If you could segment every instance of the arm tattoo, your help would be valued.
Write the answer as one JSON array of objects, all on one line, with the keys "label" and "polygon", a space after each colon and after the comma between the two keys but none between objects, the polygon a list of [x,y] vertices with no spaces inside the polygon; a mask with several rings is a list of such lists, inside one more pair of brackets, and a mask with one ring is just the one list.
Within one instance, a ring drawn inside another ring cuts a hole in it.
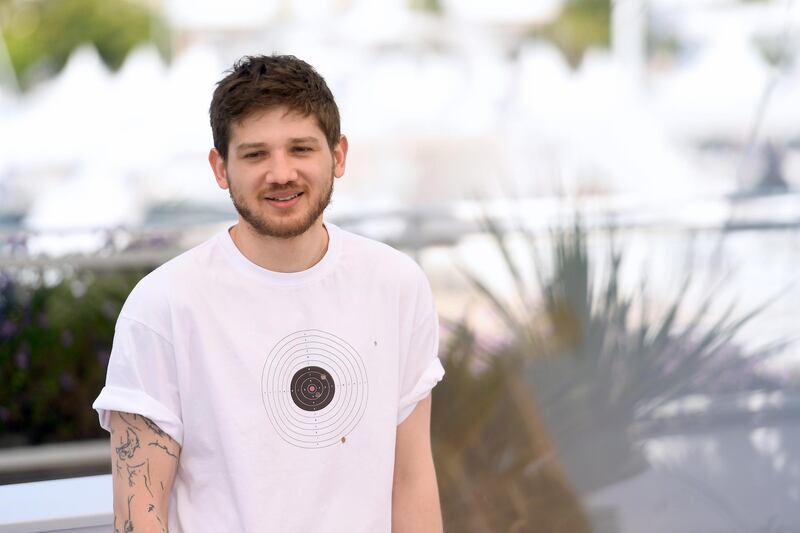
[{"label": "arm tattoo", "polygon": [[[141,444],[142,432],[150,431],[156,438],[147,445],[159,448],[177,462],[179,452],[173,453],[170,445],[172,441],[171,437],[145,416],[128,413],[119,413],[120,418],[126,426],[124,432],[118,427],[116,432],[112,431],[112,442],[116,441],[119,446],[112,446],[115,456],[114,464],[116,476],[123,479],[123,471],[127,472],[128,487],[137,487],[137,477],[141,476],[146,491],[153,500],[147,503],[147,513],[152,513],[162,532],[167,533],[167,525],[161,520],[152,487],[154,481],[150,469],[150,458],[137,452],[142,449]],[[134,495],[130,494],[127,498],[127,518],[119,517],[123,521],[121,531],[117,515],[114,516],[114,533],[129,533],[134,531],[132,511]],[[157,480],[161,488],[161,496],[165,496],[165,486],[163,481]],[[151,436],[145,432],[145,437]]]},{"label": "arm tattoo", "polygon": [[147,468],[146,466],[147,472],[148,473],[144,475],[145,487],[152,498],[153,494],[151,490],[149,485],[150,479],[150,475],[149,458],[146,462]]},{"label": "arm tattoo", "polygon": [[170,456],[177,460],[178,456],[170,452],[168,448],[166,446],[154,441],[154,442],[149,443],[148,446],[155,446],[162,449]]},{"label": "arm tattoo", "polygon": [[[163,533],[167,533],[167,529],[163,523],[158,515],[155,516],[155,517],[160,526]],[[153,504],[149,504],[148,507],[147,512],[149,513],[154,512],[155,508]]]},{"label": "arm tattoo", "polygon": [[168,435],[160,429],[157,425],[147,418],[146,417],[142,417],[143,422],[146,424],[149,429],[150,429],[159,436],[164,437]]},{"label": "arm tattoo", "polygon": [[135,486],[134,479],[139,470],[146,463],[141,463],[137,465],[127,465],[129,486],[131,487]]},{"label": "arm tattoo", "polygon": [[128,499],[128,518],[124,524],[124,533],[128,533],[134,530],[133,523],[131,519],[131,502],[135,495],[130,495]]},{"label": "arm tattoo", "polygon": [[[127,419],[125,415],[124,415],[120,411],[119,415],[122,420],[129,426],[139,431],[143,431],[141,430],[143,429],[137,426]],[[134,419],[135,420],[140,417],[137,415],[133,415]]]},{"label": "arm tattoo", "polygon": [[120,439],[120,447],[114,448],[120,459],[132,459],[134,456],[136,451],[139,447],[139,439],[135,431],[130,428],[127,428],[125,440]]}]

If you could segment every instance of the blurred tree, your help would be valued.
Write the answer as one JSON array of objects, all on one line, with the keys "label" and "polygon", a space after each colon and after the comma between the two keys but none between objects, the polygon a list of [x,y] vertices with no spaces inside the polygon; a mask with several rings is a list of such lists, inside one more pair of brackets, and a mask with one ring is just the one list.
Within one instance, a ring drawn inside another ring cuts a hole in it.
[{"label": "blurred tree", "polygon": [[553,42],[562,52],[570,64],[574,67],[579,64],[586,50],[591,47],[610,47],[611,0],[567,0],[557,18],[535,32],[536,36],[542,37]]},{"label": "blurred tree", "polygon": [[414,10],[421,11],[429,13],[436,15],[441,15],[443,12],[443,8],[441,4],[441,0],[409,0],[409,7]]},{"label": "blurred tree", "polygon": [[115,69],[121,65],[129,51],[138,45],[147,42],[155,42],[164,55],[168,54],[169,44],[164,22],[144,4],[125,0],[0,0],[0,27],[15,73],[23,88],[27,88],[34,82],[58,72],[64,65],[73,50],[83,44],[90,43],[96,47],[101,57],[110,68]]},{"label": "blurred tree", "polygon": [[436,15],[440,15],[443,13],[442,4],[441,0],[408,0],[408,7],[414,10],[418,11],[422,11]]}]

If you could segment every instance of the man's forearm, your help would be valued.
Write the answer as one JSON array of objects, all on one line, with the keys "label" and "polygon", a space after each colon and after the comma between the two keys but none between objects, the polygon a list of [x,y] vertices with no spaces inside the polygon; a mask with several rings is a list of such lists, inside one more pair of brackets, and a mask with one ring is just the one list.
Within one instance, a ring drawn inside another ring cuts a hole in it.
[{"label": "man's forearm", "polygon": [[392,533],[441,533],[443,529],[441,509],[435,474],[421,478],[396,481],[393,489],[392,504]]},{"label": "man's forearm", "polygon": [[180,446],[148,418],[136,414],[113,412],[111,416],[111,433],[114,522],[114,532],[127,533],[131,531],[149,533],[167,533],[170,496],[180,454]]},{"label": "man's forearm", "polygon": [[430,418],[432,399],[429,395],[420,401],[409,416],[398,426],[397,433],[392,501],[392,533],[441,533],[443,529],[437,482],[430,441]]},{"label": "man's forearm", "polygon": [[129,508],[115,513],[114,518],[114,533],[126,533],[134,531],[137,533],[168,533],[167,521],[167,517],[155,511],[155,507],[153,504],[135,505],[136,495],[129,495]]}]

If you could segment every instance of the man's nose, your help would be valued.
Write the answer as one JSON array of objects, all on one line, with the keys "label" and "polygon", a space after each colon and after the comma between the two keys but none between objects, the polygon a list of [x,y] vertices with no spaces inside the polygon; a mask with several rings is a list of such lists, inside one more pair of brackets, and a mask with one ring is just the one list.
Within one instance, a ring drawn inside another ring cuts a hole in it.
[{"label": "man's nose", "polygon": [[268,183],[284,184],[297,179],[296,170],[287,155],[281,152],[276,152],[271,158],[267,168],[265,178]]}]

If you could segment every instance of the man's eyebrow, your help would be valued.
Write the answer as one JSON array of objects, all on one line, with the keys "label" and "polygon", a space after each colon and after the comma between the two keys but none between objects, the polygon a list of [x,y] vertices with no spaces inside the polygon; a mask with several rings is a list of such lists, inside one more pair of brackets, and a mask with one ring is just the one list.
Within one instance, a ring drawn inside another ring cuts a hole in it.
[{"label": "man's eyebrow", "polygon": [[290,143],[297,144],[304,143],[319,144],[319,140],[315,137],[311,136],[306,136],[308,137],[293,138],[289,139]]},{"label": "man's eyebrow", "polygon": [[[239,152],[244,151],[249,149],[262,148],[262,149],[267,147],[266,143],[260,142],[246,142],[240,144],[236,146],[236,151]],[[289,144],[304,144],[302,143],[310,144],[319,145],[320,141],[315,137],[311,136],[302,137],[292,138],[289,139]]]},{"label": "man's eyebrow", "polygon": [[255,143],[243,143],[239,144],[236,148],[237,151],[241,151],[254,148],[262,148],[266,147],[265,143],[257,142],[253,142]]}]

